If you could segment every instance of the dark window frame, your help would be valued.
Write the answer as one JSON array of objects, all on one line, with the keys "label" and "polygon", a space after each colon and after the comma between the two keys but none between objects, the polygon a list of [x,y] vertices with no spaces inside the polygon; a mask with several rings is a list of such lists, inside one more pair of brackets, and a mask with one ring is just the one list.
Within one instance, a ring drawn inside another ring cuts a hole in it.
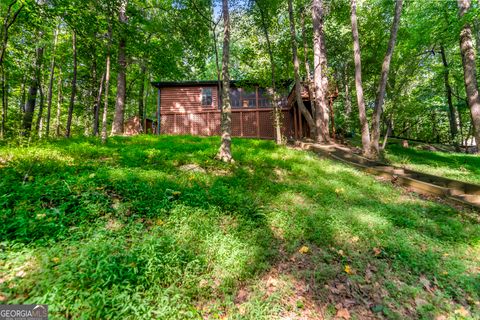
[{"label": "dark window frame", "polygon": [[[213,89],[210,87],[203,87],[205,88],[201,88],[201,106],[204,107],[213,107]],[[208,92],[209,92],[209,94],[205,94]],[[208,101],[209,100],[211,101]]]}]

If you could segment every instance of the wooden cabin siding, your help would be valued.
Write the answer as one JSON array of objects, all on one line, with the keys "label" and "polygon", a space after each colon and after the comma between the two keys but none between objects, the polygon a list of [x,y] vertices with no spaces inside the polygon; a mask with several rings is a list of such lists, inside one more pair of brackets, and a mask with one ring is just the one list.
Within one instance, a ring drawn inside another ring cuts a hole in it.
[{"label": "wooden cabin siding", "polygon": [[[191,86],[161,87],[160,98],[161,103],[160,108],[161,121],[160,130],[161,134],[187,134],[205,136],[220,135],[220,110],[218,107],[218,94],[216,86]],[[275,132],[273,124],[273,111],[271,107],[265,106],[265,102],[262,100],[267,98],[257,88],[252,91],[256,94],[250,96],[255,97],[255,106],[245,106],[242,100],[242,107],[232,108],[232,136],[271,139],[275,138]],[[293,131],[290,110],[283,109],[283,127],[282,131],[285,136],[292,136]],[[201,100],[202,88],[212,88],[212,107],[202,106]],[[245,91],[241,88],[232,88],[235,90],[240,90],[242,99],[245,92],[251,92],[252,90]]]},{"label": "wooden cabin siding", "polygon": [[[181,87],[161,88],[161,113],[182,113],[201,112],[207,110],[217,109],[218,104],[217,93],[217,88],[210,86],[201,87],[199,86],[193,86],[189,87]],[[201,102],[202,88],[208,88],[212,89],[212,106],[202,106]]]}]

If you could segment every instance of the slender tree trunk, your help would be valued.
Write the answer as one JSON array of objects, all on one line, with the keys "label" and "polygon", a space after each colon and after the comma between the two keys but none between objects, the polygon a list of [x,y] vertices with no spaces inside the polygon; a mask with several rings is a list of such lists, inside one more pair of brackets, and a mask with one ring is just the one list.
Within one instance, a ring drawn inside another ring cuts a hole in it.
[{"label": "slender tree trunk", "polygon": [[390,35],[390,37],[387,49],[382,66],[381,75],[377,92],[372,119],[371,153],[374,158],[378,157],[380,153],[379,143],[380,137],[380,125],[386,91],[386,88],[390,64],[393,54],[400,22],[400,18],[403,4],[403,0],[396,0],[394,18]]},{"label": "slender tree trunk", "polygon": [[0,66],[1,73],[1,77],[2,103],[2,115],[0,127],[0,139],[4,139],[5,133],[5,126],[7,117],[8,103],[8,92],[6,86],[7,79],[6,78],[6,74],[4,69],[3,66]]},{"label": "slender tree trunk", "polygon": [[366,112],[365,102],[364,98],[363,89],[362,75],[361,58],[360,46],[357,22],[356,9],[356,0],[351,0],[351,20],[352,28],[353,44],[354,52],[355,74],[355,81],[357,101],[359,112],[359,118],[361,127],[362,145],[363,154],[368,157],[370,157],[370,153],[371,147],[369,127]]},{"label": "slender tree trunk", "polygon": [[138,115],[141,121],[143,127],[144,119],[144,102],[145,88],[146,70],[146,66],[144,62],[141,62],[141,66],[140,68],[141,74],[141,78],[139,90],[138,101]]},{"label": "slender tree trunk", "polygon": [[344,101],[345,111],[344,109],[345,115],[345,121],[346,131],[350,132],[351,131],[352,121],[351,117],[352,115],[352,105],[350,93],[349,82],[348,76],[347,67],[345,67],[345,73],[343,78],[344,82]]},{"label": "slender tree trunk", "polygon": [[60,121],[61,112],[61,108],[63,101],[63,97],[62,82],[61,75],[60,73],[58,77],[57,92],[57,108],[56,112],[55,129],[55,133],[57,137],[60,136],[60,126],[61,122]]},{"label": "slender tree trunk", "polygon": [[444,82],[447,101],[448,106],[449,110],[449,119],[450,129],[451,141],[455,147],[456,151],[459,151],[459,144],[457,139],[458,127],[456,119],[456,115],[455,108],[452,101],[452,89],[450,85],[449,78],[449,67],[446,56],[444,48],[442,44],[440,52],[444,69]]},{"label": "slender tree trunk", "polygon": [[390,117],[387,122],[387,128],[382,145],[382,150],[384,150],[385,149],[387,144],[388,138],[392,133],[393,123],[393,117]]},{"label": "slender tree trunk", "polygon": [[292,53],[294,69],[295,87],[295,93],[297,105],[301,113],[305,118],[310,128],[310,134],[313,139],[317,139],[317,134],[315,122],[312,116],[308,110],[305,106],[303,102],[302,95],[302,86],[299,73],[299,63],[298,54],[295,25],[292,0],[288,0],[288,5],[290,25],[290,29],[292,48]]},{"label": "slender tree trunk", "polygon": [[282,142],[281,124],[282,118],[281,108],[279,104],[279,100],[276,87],[276,81],[275,64],[274,60],[273,51],[267,26],[265,13],[260,3],[256,1],[258,7],[261,15],[261,19],[262,29],[265,36],[270,63],[271,71],[271,78],[273,111],[275,134],[275,138],[276,144],[281,144]]},{"label": "slender tree trunk", "polygon": [[[98,88],[102,85],[101,83],[103,79],[100,79],[100,84],[97,83],[97,58],[96,49],[97,48],[93,47],[91,69],[91,82],[89,98],[91,99],[91,103],[87,103],[85,106],[84,119],[84,135],[89,137],[91,128],[92,130],[92,135],[95,136],[95,115],[98,114],[98,106],[97,102],[98,94],[97,96]],[[98,123],[97,126],[98,129]]]},{"label": "slender tree trunk", "polygon": [[36,130],[39,138],[41,138],[42,137],[43,121],[44,98],[44,94],[42,81],[40,81],[38,85],[38,88],[40,97],[38,113],[36,126]]},{"label": "slender tree trunk", "polygon": [[39,83],[44,47],[38,47],[36,51],[36,61],[35,63],[34,74],[32,78],[29,90],[28,95],[27,101],[25,105],[25,111],[23,117],[22,125],[23,129],[23,136],[29,136],[31,131],[36,101],[37,94]]},{"label": "slender tree trunk", "polygon": [[108,37],[108,42],[106,62],[105,81],[105,90],[104,105],[102,119],[102,133],[101,135],[102,143],[106,143],[107,139],[107,122],[108,106],[109,88],[110,78],[111,56],[111,49],[112,33],[111,26],[109,26]]},{"label": "slender tree trunk", "polygon": [[[303,45],[304,55],[304,61],[306,76],[307,87],[308,91],[309,99],[311,103],[311,112],[315,117],[317,108],[316,101],[311,73],[310,66],[310,62],[308,58],[308,47],[306,34],[305,21],[305,12],[306,11],[302,10],[301,17],[301,28]],[[317,132],[320,132],[320,128],[317,126]]]},{"label": "slender tree trunk", "polygon": [[[480,101],[479,90],[477,80],[475,58],[475,51],[473,46],[471,26],[466,22],[460,33],[460,45],[464,74],[464,79],[468,102],[470,109],[471,116],[473,127],[473,135],[475,139],[477,147],[477,152],[480,152]],[[470,0],[458,0],[458,4],[460,11],[460,17],[464,16],[470,8],[471,2]]]},{"label": "slender tree trunk", "polygon": [[[123,134],[124,128],[125,101],[126,99],[126,37],[124,32],[119,41],[118,63],[117,92],[114,117],[112,129],[112,135],[119,135]],[[126,13],[128,2],[127,0],[122,0],[120,4],[119,17],[120,23],[124,28],[127,22],[127,17]]]},{"label": "slender tree trunk", "polygon": [[314,62],[314,85],[316,101],[316,125],[318,132],[317,141],[330,142],[329,123],[328,90],[328,80],[326,75],[327,69],[324,34],[323,28],[324,10],[322,0],[313,0],[312,11],[313,29],[314,33],[313,38]]},{"label": "slender tree trunk", "polygon": [[230,32],[229,5],[228,0],[222,0],[222,8],[224,23],[223,55],[222,60],[222,81],[223,79],[222,91],[221,126],[221,145],[216,159],[226,162],[232,162],[233,160],[231,153],[231,109],[229,91],[230,93],[229,59],[230,41]]},{"label": "slender tree trunk", "polygon": [[55,63],[56,48],[58,40],[58,36],[59,28],[58,25],[54,33],[54,45],[52,55],[52,59],[50,69],[50,73],[49,84],[47,102],[47,109],[46,126],[46,130],[45,134],[47,138],[48,138],[50,130],[51,112],[52,101],[53,91],[53,85],[55,68],[56,62]]},{"label": "slender tree trunk", "polygon": [[66,137],[69,138],[71,134],[71,127],[74,107],[75,101],[76,92],[77,74],[77,59],[76,36],[76,31],[73,31],[72,37],[73,55],[73,74],[71,90],[71,94],[68,112],[67,124],[66,129]]},{"label": "slender tree trunk", "polygon": [[99,132],[99,114],[101,102],[101,98],[103,91],[103,86],[105,79],[105,73],[103,73],[101,77],[99,86],[98,93],[95,103],[94,112],[93,136],[98,136]]}]

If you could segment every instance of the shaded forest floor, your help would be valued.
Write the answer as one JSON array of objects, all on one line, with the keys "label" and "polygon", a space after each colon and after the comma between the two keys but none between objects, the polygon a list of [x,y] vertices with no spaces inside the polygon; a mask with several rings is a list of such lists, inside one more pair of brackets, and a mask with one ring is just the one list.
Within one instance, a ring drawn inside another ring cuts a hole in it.
[{"label": "shaded forest floor", "polygon": [[171,319],[201,318],[242,319],[417,318],[480,318],[480,219],[477,212],[461,211],[421,199],[341,164],[317,158],[314,154],[276,146],[270,141],[233,139],[234,164],[221,164],[213,159],[219,139],[184,136],[140,136],[130,138],[113,138],[104,146],[94,139],[77,139],[48,142],[27,147],[0,147],[0,303],[48,303],[51,318],[148,318]]}]

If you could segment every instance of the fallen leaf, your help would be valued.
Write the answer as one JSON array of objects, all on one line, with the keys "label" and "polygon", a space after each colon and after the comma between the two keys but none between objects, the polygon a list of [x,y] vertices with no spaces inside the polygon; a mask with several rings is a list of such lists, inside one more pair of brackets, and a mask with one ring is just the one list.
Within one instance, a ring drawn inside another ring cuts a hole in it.
[{"label": "fallen leaf", "polygon": [[381,250],[381,249],[374,247],[373,250],[375,256],[376,256],[380,255],[382,251]]},{"label": "fallen leaf", "polygon": [[349,312],[346,308],[342,308],[337,311],[336,316],[337,318],[350,319],[350,317],[351,317]]},{"label": "fallen leaf", "polygon": [[348,274],[351,275],[351,274],[355,274],[354,268],[353,270],[349,265],[345,265],[344,271]]},{"label": "fallen leaf", "polygon": [[302,246],[299,250],[298,249],[299,253],[303,254],[307,254],[309,251],[309,247],[307,246]]}]

